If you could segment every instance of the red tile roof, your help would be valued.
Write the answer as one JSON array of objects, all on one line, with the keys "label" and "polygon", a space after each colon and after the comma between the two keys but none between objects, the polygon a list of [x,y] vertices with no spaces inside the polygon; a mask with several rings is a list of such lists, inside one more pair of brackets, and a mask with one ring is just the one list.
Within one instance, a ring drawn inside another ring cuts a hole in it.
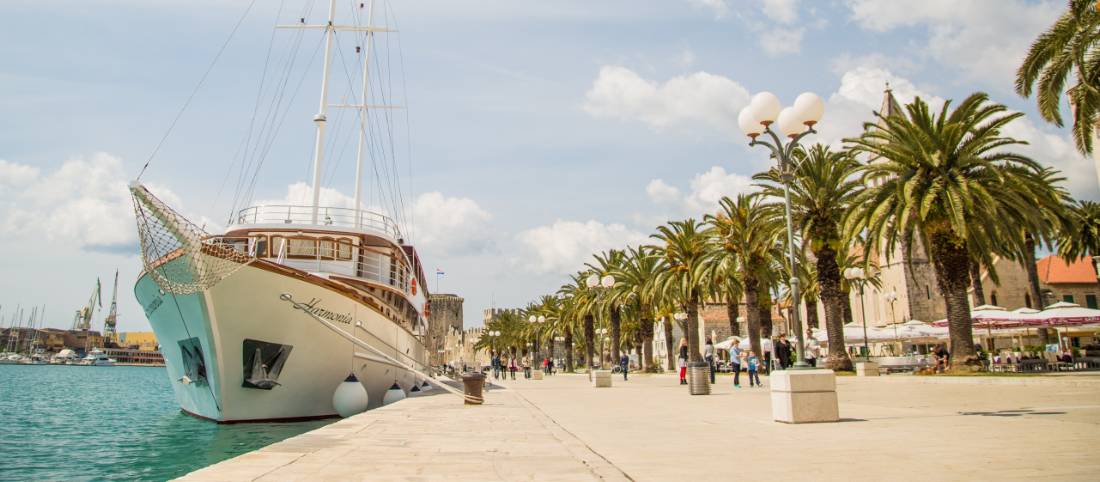
[{"label": "red tile roof", "polygon": [[1042,283],[1049,284],[1082,283],[1097,283],[1097,274],[1091,259],[1086,256],[1069,263],[1064,259],[1055,255],[1050,255],[1037,262],[1038,275]]}]

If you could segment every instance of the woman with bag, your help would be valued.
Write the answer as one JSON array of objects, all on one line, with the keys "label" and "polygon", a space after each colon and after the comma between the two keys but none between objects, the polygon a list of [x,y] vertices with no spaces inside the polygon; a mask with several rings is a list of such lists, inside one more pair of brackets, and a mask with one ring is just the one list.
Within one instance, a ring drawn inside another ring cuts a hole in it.
[{"label": "woman with bag", "polygon": [[686,375],[687,371],[688,351],[688,343],[686,338],[682,338],[680,343],[678,360],[679,366],[680,384],[683,385],[687,384]]}]

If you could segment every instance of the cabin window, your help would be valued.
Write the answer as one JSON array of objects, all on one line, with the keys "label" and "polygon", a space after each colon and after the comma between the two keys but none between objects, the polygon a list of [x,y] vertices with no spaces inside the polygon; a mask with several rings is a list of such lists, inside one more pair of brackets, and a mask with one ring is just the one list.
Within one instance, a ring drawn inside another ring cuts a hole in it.
[{"label": "cabin window", "polygon": [[312,238],[289,238],[287,241],[287,257],[310,258],[316,258],[317,254],[317,240]]},{"label": "cabin window", "polygon": [[334,241],[330,238],[323,238],[319,240],[319,257],[322,259],[330,260],[335,258],[335,250]]},{"label": "cabin window", "polygon": [[251,238],[253,246],[254,252],[255,250],[254,256],[259,257],[267,257],[268,247],[268,240],[266,236],[252,236]]},{"label": "cabin window", "polygon": [[346,239],[342,239],[337,242],[336,248],[336,255],[337,259],[346,261],[352,259],[352,242]]}]

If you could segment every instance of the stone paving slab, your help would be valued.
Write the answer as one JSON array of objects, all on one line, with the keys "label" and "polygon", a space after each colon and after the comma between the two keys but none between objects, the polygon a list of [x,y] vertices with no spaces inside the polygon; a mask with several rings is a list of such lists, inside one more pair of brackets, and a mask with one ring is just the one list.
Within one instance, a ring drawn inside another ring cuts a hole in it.
[{"label": "stone paving slab", "polygon": [[290,480],[414,480],[541,481],[626,480],[624,475],[543,415],[534,410],[513,391],[497,389],[487,392],[485,406],[466,406],[459,397],[437,390],[352,417],[194,472],[180,479],[193,481]]},{"label": "stone paving slab", "polygon": [[488,391],[484,406],[464,406],[459,398],[436,391],[368,412],[189,474],[183,480],[628,480],[647,481],[728,479],[769,480],[1097,480],[1100,469],[1097,437],[1100,421],[1100,379],[1093,377],[1010,378],[1024,382],[987,382],[1003,378],[970,377],[960,378],[891,376],[872,378],[837,377],[841,423],[790,425],[771,421],[770,392],[765,388],[732,388],[732,377],[721,375],[710,396],[693,396],[670,375],[639,375],[625,382],[617,376],[611,388],[593,388],[584,375],[555,375],[542,380],[501,381],[505,388]]}]

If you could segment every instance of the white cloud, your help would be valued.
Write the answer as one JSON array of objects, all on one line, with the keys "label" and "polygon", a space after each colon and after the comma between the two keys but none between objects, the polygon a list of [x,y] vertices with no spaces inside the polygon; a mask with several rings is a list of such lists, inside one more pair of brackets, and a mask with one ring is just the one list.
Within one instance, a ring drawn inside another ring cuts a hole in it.
[{"label": "white cloud", "polygon": [[628,68],[617,66],[604,66],[586,95],[584,110],[594,117],[624,120],[637,120],[645,123],[655,130],[698,124],[708,125],[727,132],[736,128],[736,117],[740,108],[747,104],[750,95],[745,88],[727,77],[701,72],[671,78],[663,83],[647,80]]},{"label": "white cloud", "polygon": [[805,30],[801,28],[776,27],[768,29],[764,29],[762,33],[758,35],[761,46],[766,53],[772,56],[778,56],[786,54],[798,53],[801,48],[801,43]]},{"label": "white cloud", "polygon": [[761,9],[763,14],[769,18],[775,21],[786,24],[791,24],[797,19],[798,7],[798,0],[762,0],[762,4]]},{"label": "white cloud", "polygon": [[1015,72],[1030,44],[1039,33],[1051,25],[1065,7],[1065,2],[1044,1],[1026,2],[1019,0],[925,0],[918,2],[902,2],[891,0],[847,0],[852,19],[865,29],[880,32],[907,27],[925,27],[928,32],[927,42],[919,51],[941,63],[958,69],[964,74],[962,80],[979,80],[1004,92],[1012,92]]},{"label": "white cloud", "polygon": [[570,273],[581,268],[592,254],[609,249],[648,242],[648,238],[645,234],[628,228],[621,224],[605,224],[592,220],[584,222],[558,220],[550,225],[537,227],[520,232],[516,237],[520,244],[521,254],[514,262],[535,273]]},{"label": "white cloud", "polygon": [[[671,213],[674,217],[689,216],[699,218],[704,214],[716,212],[721,197],[734,197],[738,194],[752,192],[756,189],[750,176],[729,172],[719,166],[713,166],[708,171],[695,175],[689,184],[690,190],[682,196],[680,190],[661,179],[652,179],[646,187],[647,196],[655,203],[673,207],[675,212]],[[639,220],[651,221],[652,218],[635,217]]]},{"label": "white cloud", "polygon": [[36,167],[0,160],[0,189],[5,189],[8,187],[18,188],[31,182],[38,177],[40,170]]},{"label": "white cloud", "polygon": [[652,201],[661,204],[667,203],[680,200],[681,195],[679,189],[666,183],[661,179],[653,179],[648,184],[646,188],[647,194]]},{"label": "white cloud", "polygon": [[[0,180],[13,189],[0,191],[0,209],[5,213],[0,229],[4,236],[30,240],[41,239],[66,242],[76,248],[134,254],[138,253],[135,221],[125,173],[120,159],[105,153],[96,153],[86,158],[80,157],[68,160],[55,170],[44,175],[35,167],[14,163],[0,163]],[[170,191],[161,187],[146,185],[154,194],[174,207],[179,208],[179,198]]]},{"label": "white cloud", "polygon": [[492,242],[489,236],[490,230],[488,226],[491,215],[470,198],[448,197],[439,192],[430,192],[419,195],[412,206],[413,220],[416,225],[415,238],[418,248],[438,256],[481,253],[492,249]]}]

